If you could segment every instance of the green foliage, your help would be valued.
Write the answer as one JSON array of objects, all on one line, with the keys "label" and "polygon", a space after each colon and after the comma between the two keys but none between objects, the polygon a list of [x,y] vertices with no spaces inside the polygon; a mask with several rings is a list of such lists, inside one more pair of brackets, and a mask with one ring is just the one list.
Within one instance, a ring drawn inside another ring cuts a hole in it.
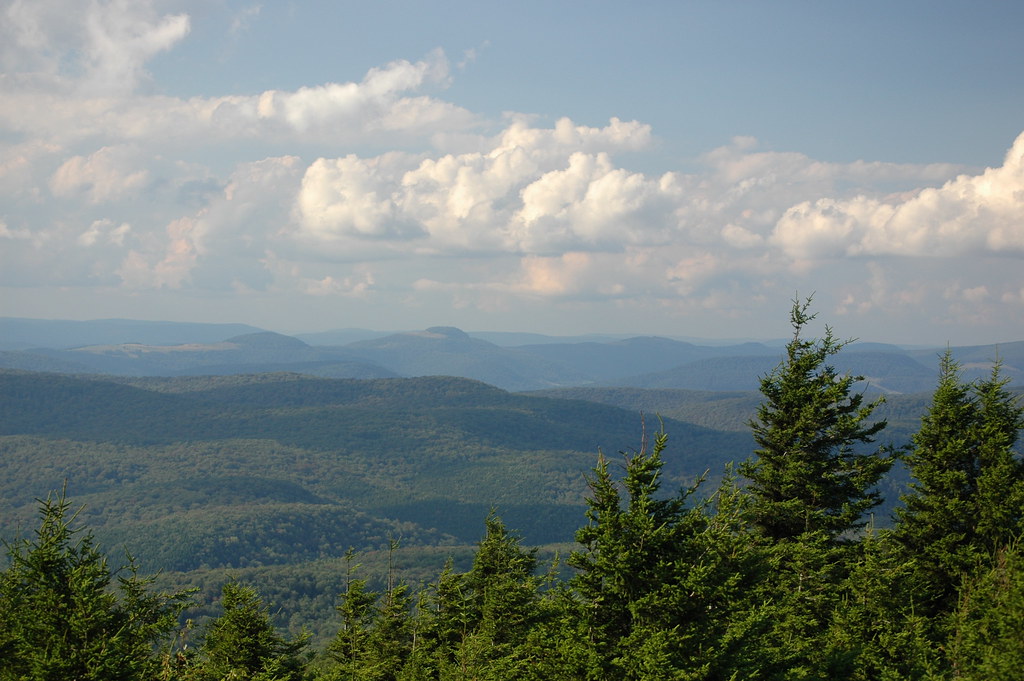
[{"label": "green foliage", "polygon": [[626,457],[620,481],[612,476],[606,459],[602,455],[592,477],[587,524],[576,533],[581,549],[571,554],[568,563],[577,570],[569,583],[578,600],[577,611],[587,633],[583,643],[590,649],[579,658],[588,662],[587,678],[601,679],[690,678],[715,678],[727,668],[743,669],[751,660],[741,651],[758,618],[747,610],[743,592],[749,587],[751,576],[757,574],[744,532],[738,525],[743,504],[728,475],[717,497],[714,514],[709,512],[710,501],[689,505],[696,486],[665,497],[660,492],[660,474],[668,436],[659,431],[649,452],[645,442],[637,453]]},{"label": "green foliage", "polygon": [[749,434],[749,421],[760,403],[758,392],[714,391],[659,388],[659,389],[626,387],[575,387],[571,388],[554,388],[532,393],[555,398],[578,399],[603,403],[644,413],[654,413],[706,428]]},{"label": "green foliage", "polygon": [[464,573],[455,572],[449,564],[421,603],[420,614],[421,639],[414,655],[415,667],[428,678],[451,679],[473,678],[486,679],[525,679],[535,657],[545,654],[546,642],[531,637],[538,631],[547,611],[542,605],[541,589],[546,579],[535,574],[537,564],[536,549],[521,549],[519,536],[507,531],[503,522],[492,512],[485,521],[485,534],[479,543],[470,569]]},{"label": "green foliage", "polygon": [[[64,481],[89,505],[92,523],[104,544],[130,543],[146,563],[167,570],[256,565],[342,554],[349,545],[365,551],[385,544],[387,535],[402,536],[405,544],[474,543],[480,520],[493,505],[533,544],[570,541],[587,492],[580,473],[591,465],[593,450],[601,443],[625,443],[632,439],[637,416],[625,410],[574,400],[559,400],[511,394],[474,381],[441,377],[366,381],[318,379],[292,375],[158,379],[84,378],[0,371],[0,448],[5,476],[0,477],[0,536],[10,536],[14,522],[27,520],[30,503]],[[688,478],[714,460],[740,456],[747,442],[738,436],[672,422],[673,432],[694,438],[692,458],[669,467],[668,476]],[[179,542],[185,525],[196,544],[186,547]]]},{"label": "green foliage", "polygon": [[75,516],[69,516],[70,503],[62,493],[40,502],[41,523],[33,539],[23,539],[7,544],[9,565],[0,577],[0,679],[38,680],[91,679],[109,681],[154,678],[162,663],[156,647],[176,628],[178,614],[189,604],[189,593],[168,594],[150,592],[150,580],[139,576],[134,560],[129,557],[126,567],[111,571],[104,555],[97,547],[90,531],[73,527]]},{"label": "green foliage", "polygon": [[988,560],[1021,531],[1024,513],[1024,466],[1013,450],[1020,429],[1024,424],[1024,411],[1005,387],[998,362],[987,380],[971,385],[960,380],[960,368],[947,350],[941,362],[939,380],[931,406],[922,421],[907,461],[913,480],[910,493],[904,497],[905,508],[900,511],[894,537],[916,558],[917,578],[928,585],[927,614],[934,616],[953,612],[961,579],[980,561]]},{"label": "green foliage", "polygon": [[338,632],[327,648],[327,655],[334,662],[332,677],[343,678],[359,678],[358,671],[365,662],[364,658],[368,648],[369,630],[376,616],[376,602],[379,594],[367,589],[367,580],[355,577],[357,567],[354,563],[354,552],[350,549],[345,555],[346,564],[345,589],[340,598],[340,602],[336,609],[341,621]]},{"label": "green foliage", "polygon": [[[4,431],[37,434],[0,436],[0,458],[8,474],[0,483],[0,511],[21,523],[31,486],[60,474],[77,480],[94,510],[69,519],[64,495],[42,503],[43,524],[33,539],[8,543],[8,564],[0,576],[0,679],[119,679],[299,681],[634,680],[921,680],[1010,678],[1020,674],[1024,581],[1019,546],[1024,510],[1024,465],[1014,449],[1024,413],[996,365],[990,376],[966,385],[948,353],[934,395],[907,460],[914,482],[894,530],[861,530],[862,516],[879,501],[879,481],[893,460],[872,443],[886,423],[870,423],[880,405],[854,393],[858,376],[839,375],[829,360],[846,345],[832,336],[805,341],[809,301],[792,306],[794,334],[783,363],[761,381],[763,399],[752,428],[758,456],[740,467],[749,484],[738,484],[729,465],[712,493],[703,476],[691,485],[693,464],[713,446],[701,429],[684,429],[685,450],[670,455],[663,429],[616,465],[602,454],[590,476],[578,481],[581,441],[621,435],[620,412],[573,402],[517,396],[452,378],[365,382],[319,381],[294,376],[98,381],[86,385],[64,377],[53,386],[84,412],[33,414],[44,402],[21,377],[0,387],[0,408],[15,405]],[[139,577],[134,560],[111,572],[92,532],[72,528],[77,521],[97,526],[97,537],[121,537],[142,544],[145,558],[189,570],[160,576],[160,585],[200,584],[199,602],[190,612],[204,636],[198,649],[169,639],[189,598]],[[89,396],[139,397],[138,412],[129,411],[120,444],[64,440],[55,453],[48,435],[95,436]],[[577,510],[586,518],[563,576],[557,557],[539,574],[542,553],[506,527],[510,516],[537,536],[561,537],[578,524]],[[329,632],[319,623],[315,665],[303,623],[332,615]],[[733,419],[747,398],[731,395],[719,419]],[[155,405],[162,410],[150,431],[142,427]],[[589,433],[592,417],[616,422]],[[474,525],[488,507],[482,539]],[[908,402],[891,412],[906,423]],[[263,598],[282,608],[273,616]],[[690,397],[673,394],[681,409]]]},{"label": "green foliage", "polygon": [[978,432],[977,524],[976,529],[977,539],[986,555],[994,555],[1024,530],[1024,463],[1014,449],[1021,430],[1024,426],[1024,405],[1006,389],[1009,380],[1001,376],[1001,364],[996,362],[989,377],[977,383],[975,392],[978,405],[979,419],[976,428]]},{"label": "green foliage", "polygon": [[755,459],[744,462],[739,471],[750,480],[749,490],[753,498],[752,521],[766,537],[779,541],[822,532],[832,542],[861,525],[862,515],[881,501],[878,493],[872,490],[892,465],[892,458],[879,451],[863,453],[855,445],[872,443],[886,422],[867,423],[878,402],[864,404],[863,395],[852,392],[853,385],[863,377],[839,374],[827,361],[847,344],[836,340],[829,327],[821,340],[809,340],[802,337],[803,328],[816,317],[808,312],[810,299],[802,303],[794,302],[790,316],[795,335],[786,347],[786,356],[782,363],[761,381],[761,391],[765,398],[751,427],[758,446]]},{"label": "green foliage", "polygon": [[924,594],[923,586],[915,577],[914,565],[890,533],[869,529],[857,550],[851,557],[852,565],[846,578],[838,587],[838,602],[833,611],[826,643],[828,661],[834,676],[859,681],[889,681],[939,678],[945,665],[941,650],[931,636],[928,620],[919,611],[919,604]]},{"label": "green foliage", "polygon": [[303,654],[308,642],[305,635],[289,640],[277,633],[270,620],[269,614],[255,588],[232,581],[223,586],[221,604],[224,613],[207,625],[202,646],[192,669],[183,675],[197,681],[219,681],[231,679],[244,679],[252,681],[298,681],[304,677],[306,659]]},{"label": "green foliage", "polygon": [[739,470],[750,482],[746,489],[749,499],[746,511],[756,536],[752,550],[759,562],[760,578],[753,587],[754,605],[749,612],[762,627],[759,634],[760,661],[758,675],[763,678],[778,679],[847,678],[857,666],[860,655],[849,648],[860,644],[829,637],[830,622],[845,617],[854,564],[860,549],[856,533],[863,525],[863,515],[881,502],[877,485],[893,464],[893,457],[870,446],[886,422],[869,422],[879,402],[864,403],[863,395],[852,391],[862,376],[840,375],[830,361],[847,344],[837,340],[828,326],[822,339],[804,339],[803,330],[814,318],[808,301],[794,301],[790,316],[794,334],[782,363],[760,381],[764,400],[751,427],[758,446],[755,459],[748,459]]},{"label": "green foliage", "polygon": [[955,678],[973,681],[1017,678],[1024,667],[1024,646],[1021,641],[1024,630],[1024,560],[1018,543],[995,552],[992,562],[983,565],[966,580],[961,591],[959,604],[953,620],[953,629],[948,646]]},{"label": "green foliage", "polygon": [[535,575],[536,551],[521,549],[518,537],[508,532],[493,512],[485,521],[486,533],[478,546],[471,568],[466,572],[456,572],[450,563],[429,589],[421,592],[414,609],[407,584],[390,582],[385,592],[368,592],[365,579],[356,578],[349,553],[347,586],[338,609],[342,625],[327,649],[328,661],[320,675],[324,679],[392,680],[397,679],[506,679],[527,678],[538,656],[547,651],[546,637],[535,636],[548,609],[543,608],[540,588],[544,580]]},{"label": "green foliage", "polygon": [[[391,581],[389,564],[389,584],[383,593],[367,590],[367,580],[355,577],[358,566],[353,563],[355,552],[349,551],[346,555],[346,586],[337,609],[341,622],[338,632],[326,649],[329,662],[320,678],[329,680],[338,679],[370,681],[384,681],[397,679],[412,652],[415,637],[414,624],[410,614],[411,604],[408,587],[404,583],[396,584]],[[392,540],[388,554],[392,557],[399,544]]]}]

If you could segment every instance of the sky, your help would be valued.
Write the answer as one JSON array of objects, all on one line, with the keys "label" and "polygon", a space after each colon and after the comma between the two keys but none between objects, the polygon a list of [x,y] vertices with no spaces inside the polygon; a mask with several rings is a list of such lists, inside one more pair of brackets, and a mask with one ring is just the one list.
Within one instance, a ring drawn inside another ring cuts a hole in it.
[{"label": "sky", "polygon": [[720,338],[775,338],[787,336],[792,299],[814,296],[813,310],[841,337],[907,344],[989,344],[1024,338],[1024,3],[977,1],[748,2],[464,1],[0,0],[0,316],[58,319],[133,319],[246,323],[287,334],[349,328],[411,330],[442,325],[473,331],[525,331],[555,335],[602,333]]}]

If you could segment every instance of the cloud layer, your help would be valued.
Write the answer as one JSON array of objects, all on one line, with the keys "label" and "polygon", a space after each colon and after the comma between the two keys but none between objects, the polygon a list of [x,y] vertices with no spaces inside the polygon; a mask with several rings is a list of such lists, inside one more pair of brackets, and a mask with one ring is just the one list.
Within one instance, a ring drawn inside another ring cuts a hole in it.
[{"label": "cloud layer", "polygon": [[123,1],[68,3],[15,1],[4,3],[0,53],[6,74],[0,79],[0,282],[4,287],[251,296],[265,294],[306,299],[366,300],[395,307],[438,304],[497,315],[545,304],[588,314],[627,307],[649,315],[689,315],[701,310],[750,319],[765,302],[817,289],[836,313],[942,324],[969,316],[997,326],[1024,314],[1024,288],[1018,274],[1024,252],[1024,135],[1014,141],[1001,167],[970,169],[951,164],[829,163],[797,153],[763,149],[755,139],[740,137],[691,161],[688,170],[652,174],[634,169],[658,143],[655,130],[641,122],[614,118],[593,126],[563,117],[551,123],[520,113],[490,121],[442,97],[454,77],[445,54],[437,50],[416,61],[397,60],[369,70],[359,82],[330,82],[284,91],[184,99],[148,93],[146,62],[188,39],[192,21],[185,13],[161,13],[156,3]]}]

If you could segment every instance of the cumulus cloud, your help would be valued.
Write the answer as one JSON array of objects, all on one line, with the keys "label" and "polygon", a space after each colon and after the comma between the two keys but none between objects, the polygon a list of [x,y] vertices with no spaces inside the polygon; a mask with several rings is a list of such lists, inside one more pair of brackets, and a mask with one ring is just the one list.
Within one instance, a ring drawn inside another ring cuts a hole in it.
[{"label": "cumulus cloud", "polygon": [[153,256],[136,250],[129,251],[116,272],[125,286],[132,289],[161,288],[179,289],[189,281],[191,271],[201,251],[202,225],[192,218],[182,218],[173,221],[166,226],[167,237],[162,251]]},{"label": "cumulus cloud", "polygon": [[26,229],[11,229],[4,221],[0,220],[0,239],[15,240],[30,240],[32,237],[32,233]]},{"label": "cumulus cloud", "polygon": [[317,160],[307,168],[297,201],[297,237],[322,252],[369,254],[365,242],[377,241],[377,253],[449,255],[479,253],[550,256],[567,253],[621,253],[631,248],[685,249],[667,281],[684,281],[678,272],[693,271],[694,258],[712,259],[723,273],[737,260],[761,273],[790,267],[798,260],[810,268],[818,259],[846,255],[835,237],[854,232],[853,220],[839,223],[820,217],[806,220],[798,231],[789,227],[800,206],[834,191],[840,198],[814,201],[847,201],[842,188],[880,176],[882,184],[911,184],[953,174],[952,165],[824,164],[800,154],[759,151],[755,140],[741,138],[704,156],[707,172],[690,175],[669,172],[657,177],[630,171],[616,164],[614,154],[645,148],[650,142],[649,126],[613,119],[604,127],[580,126],[564,118],[548,129],[517,118],[503,131],[480,144],[480,151],[424,157],[407,154]]},{"label": "cumulus cloud", "polygon": [[[833,308],[842,315],[899,314],[940,300],[944,312],[974,308],[978,320],[1004,306],[1024,306],[1017,267],[1024,250],[1024,134],[1014,143],[1001,167],[973,170],[948,164],[829,163],[794,152],[763,149],[756,139],[740,136],[694,160],[689,172],[644,173],[622,161],[656,145],[650,125],[614,117],[599,125],[513,113],[491,122],[439,96],[452,80],[452,69],[443,51],[373,67],[359,80],[253,93],[183,98],[148,94],[144,85],[148,60],[187,39],[192,21],[185,14],[161,12],[156,2],[119,0],[80,2],[10,0],[1,7],[0,54],[5,74],[0,80],[0,235],[6,282],[119,285],[126,290],[290,291],[322,301],[334,297],[368,301],[443,296],[456,305],[499,310],[517,300],[632,306],[651,312],[718,307],[736,311],[773,292],[787,300],[794,290],[815,290],[822,279],[837,281]],[[242,31],[259,9],[253,5],[224,31]],[[990,258],[973,270],[962,265],[964,255]],[[958,270],[954,281],[941,268]]]},{"label": "cumulus cloud", "polygon": [[83,246],[94,246],[108,243],[122,246],[126,235],[132,230],[130,224],[126,223],[116,226],[110,219],[101,219],[93,222],[86,231],[79,235],[76,242]]},{"label": "cumulus cloud", "polygon": [[[593,281],[593,274],[596,258],[592,253],[569,252],[555,257],[528,256],[521,261],[521,279],[512,287],[520,291],[541,296],[555,296],[576,295],[584,291],[596,295],[621,292],[621,285],[611,284],[606,281]],[[592,289],[587,286],[587,282],[599,285]]]},{"label": "cumulus cloud", "polygon": [[[650,176],[618,166],[614,155],[650,144],[648,127],[615,119],[601,127],[580,126],[564,118],[548,129],[517,119],[470,152],[442,154],[395,152],[366,157],[354,154],[305,162],[299,157],[274,157],[238,166],[224,190],[195,215],[189,249],[173,248],[166,237],[146,252],[151,281],[170,286],[216,279],[213,268],[231,262],[236,276],[221,283],[261,288],[273,281],[313,295],[373,295],[385,279],[393,286],[480,296],[502,294],[567,299],[738,299],[737,286],[794,288],[784,282],[806,280],[825,262],[850,255],[836,239],[853,239],[861,228],[854,215],[839,222],[827,213],[807,218],[797,231],[791,227],[802,206],[854,206],[864,195],[843,195],[843,188],[868,177],[863,164],[821,164],[802,155],[759,151],[754,141],[745,138],[705,156],[706,172]],[[429,277],[415,276],[400,264],[368,282],[333,269],[348,263],[389,260],[413,265],[413,271],[430,270],[424,258],[459,258]],[[877,166],[885,184],[920,182],[940,173],[936,166]],[[850,291],[836,306],[841,312],[867,312],[881,294]],[[980,181],[987,173],[953,179],[946,186]],[[929,190],[888,195],[910,201]]]},{"label": "cumulus cloud", "polygon": [[0,32],[0,57],[6,71],[45,80],[52,84],[71,83],[85,91],[110,93],[131,91],[145,75],[145,63],[157,54],[170,49],[190,32],[190,19],[186,14],[160,15],[151,0],[115,0],[84,2],[76,0],[13,0],[4,6]]},{"label": "cumulus cloud", "polygon": [[649,127],[614,119],[604,128],[579,126],[564,118],[551,129],[531,128],[519,120],[494,138],[484,151],[424,158],[406,154],[389,154],[367,160],[353,155],[338,159],[318,159],[307,169],[297,204],[303,238],[325,244],[348,241],[353,238],[398,240],[411,249],[435,253],[477,251],[533,253],[600,244],[619,250],[623,238],[628,244],[632,216],[649,205],[648,197],[667,188],[661,182],[615,168],[607,151],[637,148],[648,143]]},{"label": "cumulus cloud", "polygon": [[89,202],[95,204],[119,199],[136,193],[146,186],[150,178],[148,170],[139,166],[134,149],[124,146],[118,147],[104,147],[89,156],[74,156],[62,164],[53,175],[50,181],[50,188],[54,195],[65,198],[81,194],[85,196]]},{"label": "cumulus cloud", "polygon": [[861,195],[848,199],[824,198],[802,202],[788,209],[776,226],[772,238],[774,243],[793,258],[832,258],[846,256],[897,255],[911,257],[943,257],[972,254],[1001,254],[1017,256],[1024,254],[1024,135],[1020,135],[1008,152],[1002,166],[988,169],[977,175],[961,175],[939,187],[925,188],[908,197],[901,195],[889,198]]},{"label": "cumulus cloud", "polygon": [[661,182],[613,166],[607,154],[588,155],[578,151],[570,156],[567,168],[546,173],[521,191],[522,207],[516,214],[510,229],[512,242],[518,250],[529,252],[547,252],[586,245],[603,249],[619,250],[624,244],[662,241],[667,231],[658,229],[657,220],[666,218],[664,195],[672,193],[672,175],[667,175]]},{"label": "cumulus cloud", "polygon": [[366,160],[350,155],[344,158],[331,160],[318,159],[306,170],[298,198],[297,208],[308,235],[326,241],[344,237],[358,237],[403,240],[423,233],[414,223],[406,219],[399,208],[400,198],[395,195],[394,171],[387,156]]},{"label": "cumulus cloud", "polygon": [[329,275],[317,280],[306,280],[304,289],[307,294],[317,296],[338,296],[363,298],[374,288],[374,278],[371,272],[361,272],[356,275],[337,278]]},{"label": "cumulus cloud", "polygon": [[444,53],[437,50],[418,62],[400,60],[369,70],[361,82],[331,83],[289,91],[272,90],[253,95],[181,98],[84,90],[72,92],[44,90],[7,81],[5,96],[0,102],[0,124],[21,133],[39,136],[64,146],[98,138],[154,144],[222,144],[231,140],[253,140],[300,143],[359,144],[386,138],[393,144],[402,141],[419,141],[433,134],[467,129],[477,124],[476,118],[467,110],[431,96],[417,94],[424,86],[443,87],[448,81],[449,65]]}]

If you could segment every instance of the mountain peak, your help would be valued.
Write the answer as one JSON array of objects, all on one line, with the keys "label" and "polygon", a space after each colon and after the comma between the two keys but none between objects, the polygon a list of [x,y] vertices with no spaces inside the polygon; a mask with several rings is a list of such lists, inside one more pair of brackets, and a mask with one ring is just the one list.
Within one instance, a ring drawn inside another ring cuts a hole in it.
[{"label": "mountain peak", "polygon": [[225,341],[239,346],[280,349],[298,349],[308,347],[306,343],[294,337],[272,332],[258,332],[233,337]]},{"label": "mountain peak", "polygon": [[444,326],[435,326],[427,328],[423,333],[422,331],[420,335],[462,340],[470,340],[469,335],[456,327]]}]

